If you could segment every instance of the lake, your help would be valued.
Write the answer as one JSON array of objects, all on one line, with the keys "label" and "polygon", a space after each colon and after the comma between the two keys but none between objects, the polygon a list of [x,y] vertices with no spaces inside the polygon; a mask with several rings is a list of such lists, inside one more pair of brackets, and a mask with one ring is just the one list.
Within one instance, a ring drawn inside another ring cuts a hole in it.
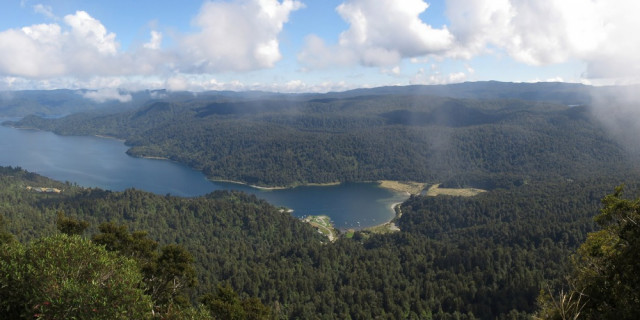
[{"label": "lake", "polygon": [[394,215],[392,205],[406,200],[408,195],[381,188],[375,183],[348,183],[332,186],[306,186],[281,190],[262,190],[239,184],[210,181],[201,173],[178,163],[163,160],[136,158],[126,155],[127,147],[120,141],[112,139],[93,137],[61,136],[48,132],[33,130],[26,130],[0,126],[0,165],[19,167],[63,182],[68,181],[86,187],[95,187],[117,191],[134,188],[160,194],[169,194],[187,197],[203,195],[216,190],[238,190],[253,194],[275,205],[289,208],[293,210],[292,214],[299,217],[310,215],[328,215],[338,229],[358,229],[376,225],[389,221]]}]

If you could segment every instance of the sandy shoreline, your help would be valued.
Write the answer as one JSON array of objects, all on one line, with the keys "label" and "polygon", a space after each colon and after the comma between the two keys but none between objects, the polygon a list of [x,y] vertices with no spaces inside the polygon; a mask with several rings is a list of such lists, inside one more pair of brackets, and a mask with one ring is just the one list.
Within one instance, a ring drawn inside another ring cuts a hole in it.
[{"label": "sandy shoreline", "polygon": [[101,135],[97,134],[93,136],[100,138],[107,139],[109,139],[119,141],[123,143],[127,141],[125,139],[121,139],[111,136],[105,135]]},{"label": "sandy shoreline", "polygon": [[268,187],[248,184],[248,183],[237,181],[225,179],[208,179],[211,181],[216,182],[220,182],[229,183],[247,186],[253,188],[266,191],[275,190],[279,190],[292,189],[297,187],[312,186],[321,186],[319,187],[328,186],[333,186],[340,185],[342,182],[320,183],[313,183],[297,185],[287,186],[280,186]]},{"label": "sandy shoreline", "polygon": [[169,158],[165,157],[149,156],[142,156],[140,157],[145,159],[160,160],[170,160]]},{"label": "sandy shoreline", "polygon": [[410,195],[418,195],[422,193],[426,186],[426,183],[417,182],[411,181],[399,181],[385,180],[381,180],[377,182],[379,183],[380,187],[399,192],[404,192]]},{"label": "sandy shoreline", "polygon": [[381,224],[366,228],[362,229],[364,231],[369,231],[369,232],[382,234],[396,232],[402,230],[394,222],[401,217],[402,213],[400,207],[399,207],[403,202],[392,203],[391,208],[395,213],[394,217],[389,221]]},{"label": "sandy shoreline", "polygon": [[440,188],[440,184],[434,184],[427,190],[426,195],[429,196],[436,196],[441,195],[456,196],[471,197],[488,191],[476,188]]}]

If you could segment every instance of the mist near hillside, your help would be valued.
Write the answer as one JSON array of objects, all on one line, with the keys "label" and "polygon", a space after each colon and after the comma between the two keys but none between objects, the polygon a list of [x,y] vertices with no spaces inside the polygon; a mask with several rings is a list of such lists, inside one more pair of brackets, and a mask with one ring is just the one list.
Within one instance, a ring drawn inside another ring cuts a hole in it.
[{"label": "mist near hillside", "polygon": [[640,120],[640,85],[628,86],[604,87],[591,90],[592,101],[590,110],[595,119],[604,126],[608,133],[626,149],[634,155],[640,155]]}]

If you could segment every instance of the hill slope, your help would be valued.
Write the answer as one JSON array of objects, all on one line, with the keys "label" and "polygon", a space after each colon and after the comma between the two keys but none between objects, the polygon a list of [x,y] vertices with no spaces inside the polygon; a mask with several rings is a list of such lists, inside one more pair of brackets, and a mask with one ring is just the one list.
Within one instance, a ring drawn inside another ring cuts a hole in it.
[{"label": "hill slope", "polygon": [[[62,210],[69,216],[91,222],[94,232],[98,223],[108,221],[126,224],[130,230],[147,230],[152,238],[163,244],[179,243],[195,256],[200,284],[193,293],[194,297],[210,291],[219,283],[228,283],[242,295],[258,297],[284,317],[292,318],[413,319],[433,317],[440,319],[526,319],[536,308],[536,297],[545,284],[561,280],[568,266],[568,256],[593,228],[591,218],[598,210],[600,198],[611,189],[610,177],[605,177],[573,182],[555,181],[488,192],[473,198],[447,197],[413,197],[402,205],[403,217],[397,222],[403,231],[386,235],[373,235],[358,231],[353,238],[328,243],[310,227],[262,201],[240,193],[218,192],[203,197],[183,198],[156,195],[134,190],[112,192],[95,189],[84,189],[56,182],[18,169],[0,168],[0,202],[7,229],[23,241],[55,232],[55,212]],[[59,187],[64,190],[59,194],[28,191],[26,185]],[[628,190],[638,190],[633,177],[627,177]]]},{"label": "hill slope", "polygon": [[[273,94],[203,95],[192,99],[174,98],[151,102],[136,110],[112,114],[76,114],[60,119],[46,119],[30,116],[12,125],[43,129],[66,135],[106,135],[125,139],[131,155],[169,158],[202,171],[210,178],[232,180],[267,186],[284,186],[342,181],[401,180],[444,182],[451,184],[483,187],[504,183],[511,184],[554,176],[575,179],[596,170],[606,173],[629,169],[633,162],[628,160],[625,150],[611,139],[585,106],[574,107],[540,100],[586,102],[586,89],[579,85],[478,83],[441,87],[389,87],[330,94],[289,96]],[[423,94],[443,91],[453,92],[460,96],[507,97],[499,99],[455,98]],[[526,98],[530,100],[516,100],[511,97]]]}]

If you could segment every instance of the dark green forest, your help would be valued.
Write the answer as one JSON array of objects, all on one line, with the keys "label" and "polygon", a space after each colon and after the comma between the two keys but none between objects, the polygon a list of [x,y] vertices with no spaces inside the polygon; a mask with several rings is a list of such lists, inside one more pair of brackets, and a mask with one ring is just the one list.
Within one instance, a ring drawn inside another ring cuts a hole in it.
[{"label": "dark green forest", "polygon": [[[535,91],[528,94],[517,86],[511,94],[484,84],[478,84],[466,89],[461,87],[457,97],[430,95],[439,88],[416,87],[413,94],[405,93],[412,88],[395,89],[399,93],[383,94],[385,88],[365,92],[319,95],[215,96],[149,101],[141,107],[130,111],[111,113],[80,113],[57,119],[29,116],[11,125],[28,128],[37,128],[65,135],[106,135],[125,140],[131,155],[168,158],[204,172],[210,178],[236,181],[263,186],[291,186],[311,183],[354,182],[382,180],[406,180],[430,182],[445,182],[453,185],[482,187],[561,177],[571,179],[589,177],[595,170],[604,176],[628,169],[634,162],[626,158],[626,151],[608,135],[586,105],[570,107],[557,102],[567,100],[578,102],[585,100],[584,88],[566,88],[556,85],[566,93]],[[465,98],[474,95],[484,98]]]},{"label": "dark green forest", "polygon": [[[586,319],[631,318],[640,302],[637,262],[639,200],[624,200],[621,194],[640,195],[637,154],[613,138],[594,115],[590,97],[594,88],[565,84],[515,84],[487,82],[440,86],[387,87],[326,94],[298,94],[211,92],[198,94],[162,91],[163,100],[152,99],[149,92],[138,93],[128,106],[91,106],[85,112],[50,118],[80,109],[64,97],[71,92],[21,93],[22,101],[38,113],[6,125],[52,131],[62,135],[105,135],[125,140],[131,156],[168,158],[201,171],[213,179],[233,180],[261,186],[293,186],[315,183],[389,180],[440,183],[444,187],[475,187],[489,191],[470,197],[413,195],[398,208],[402,214],[393,221],[402,231],[382,235],[361,229],[332,243],[310,226],[257,197],[233,191],[220,191],[194,198],[159,195],[132,189],[116,192],[57,182],[19,168],[0,167],[0,306],[1,318],[76,318],[256,319],[530,319],[535,315],[547,319],[564,319],[579,315]],[[60,188],[61,193],[37,192],[26,187]],[[6,105],[7,114],[14,115],[19,105]],[[71,302],[84,308],[69,310],[62,308]],[[615,95],[611,87],[598,90]]]},{"label": "dark green forest", "polygon": [[[538,309],[537,298],[542,288],[561,287],[565,276],[570,270],[569,258],[588,233],[595,230],[593,218],[601,206],[600,199],[613,190],[609,178],[589,179],[577,181],[551,180],[543,184],[526,184],[508,189],[498,189],[470,198],[442,196],[434,197],[413,196],[400,207],[404,215],[396,222],[403,231],[386,235],[358,232],[351,238],[330,243],[312,228],[254,196],[233,192],[216,192],[203,197],[189,198],[156,195],[136,190],[117,192],[82,188],[69,184],[58,183],[17,168],[2,168],[0,198],[3,229],[24,243],[57,234],[56,222],[61,212],[71,220],[85,221],[89,225],[84,237],[93,238],[105,231],[102,223],[109,222],[131,233],[145,231],[142,235],[162,246],[179,245],[192,255],[197,285],[185,289],[182,308],[196,308],[203,297],[214,295],[219,288],[227,288],[241,299],[258,299],[274,318],[430,319],[527,319]],[[33,185],[64,188],[61,194],[42,193],[26,190]],[[633,177],[627,177],[629,192],[638,193]]]}]

